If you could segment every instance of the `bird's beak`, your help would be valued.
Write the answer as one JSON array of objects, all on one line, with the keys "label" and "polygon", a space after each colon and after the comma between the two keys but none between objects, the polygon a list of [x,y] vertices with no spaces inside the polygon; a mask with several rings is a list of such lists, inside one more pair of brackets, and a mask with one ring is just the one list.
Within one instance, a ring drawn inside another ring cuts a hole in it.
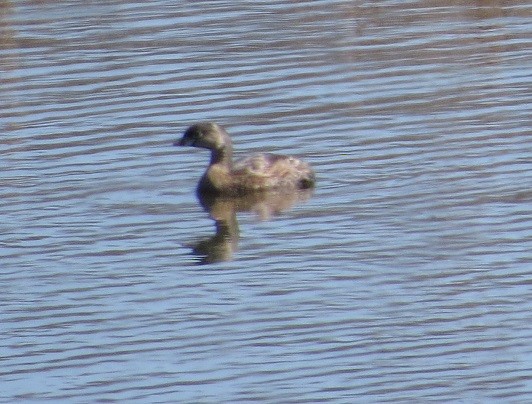
[{"label": "bird's beak", "polygon": [[183,137],[179,140],[175,141],[173,144],[173,146],[188,146],[193,144],[194,142],[189,139],[187,139]]}]

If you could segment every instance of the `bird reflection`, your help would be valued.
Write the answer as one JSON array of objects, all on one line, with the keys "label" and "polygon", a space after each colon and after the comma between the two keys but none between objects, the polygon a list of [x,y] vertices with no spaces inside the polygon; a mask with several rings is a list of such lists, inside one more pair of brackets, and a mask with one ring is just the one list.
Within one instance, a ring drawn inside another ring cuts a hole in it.
[{"label": "bird reflection", "polygon": [[288,210],[297,204],[307,200],[312,196],[313,189],[304,190],[294,190],[275,193],[265,193],[253,194],[237,197],[226,197],[197,194],[199,202],[214,221],[216,230],[213,236],[200,240],[189,245],[192,249],[193,254],[199,258],[198,264],[206,264],[231,260],[238,247],[240,233],[236,212],[252,212],[261,220],[268,220],[281,213]]}]

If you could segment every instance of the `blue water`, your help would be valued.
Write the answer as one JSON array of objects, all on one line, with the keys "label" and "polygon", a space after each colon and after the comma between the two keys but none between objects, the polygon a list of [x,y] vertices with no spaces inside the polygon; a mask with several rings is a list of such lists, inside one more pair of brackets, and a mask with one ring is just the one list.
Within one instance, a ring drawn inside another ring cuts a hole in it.
[{"label": "blue water", "polygon": [[[99,3],[18,1],[0,4],[0,98],[0,159],[4,168],[0,177],[0,308],[1,402],[44,400],[83,402],[111,400],[146,402],[375,402],[476,401],[523,402],[532,401],[531,298],[532,252],[532,143],[530,135],[530,6],[525,2],[439,5],[420,2],[279,2],[125,2]],[[319,178],[313,195],[284,195],[279,199],[223,203],[204,210],[195,196],[195,187],[209,160],[206,151],[171,147],[188,125],[200,120],[217,120],[231,132],[238,157],[261,151],[299,155],[312,164]]]}]

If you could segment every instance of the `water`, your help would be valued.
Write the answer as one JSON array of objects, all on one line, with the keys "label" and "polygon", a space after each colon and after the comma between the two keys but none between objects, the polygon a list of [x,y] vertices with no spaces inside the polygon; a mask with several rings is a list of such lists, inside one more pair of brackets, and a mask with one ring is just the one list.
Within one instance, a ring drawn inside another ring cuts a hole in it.
[{"label": "water", "polygon": [[[58,2],[6,1],[0,3],[1,145],[0,340],[2,402],[26,400],[177,402],[364,402],[483,401],[524,402],[532,400],[531,298],[532,252],[531,21],[532,8],[525,2],[373,2],[332,1],[310,2],[117,2]],[[233,202],[202,208],[193,191],[209,159],[204,151],[171,147],[189,123],[211,119],[227,126],[240,156],[264,150],[301,156],[312,164],[319,180],[313,195],[289,195],[279,200]]]}]

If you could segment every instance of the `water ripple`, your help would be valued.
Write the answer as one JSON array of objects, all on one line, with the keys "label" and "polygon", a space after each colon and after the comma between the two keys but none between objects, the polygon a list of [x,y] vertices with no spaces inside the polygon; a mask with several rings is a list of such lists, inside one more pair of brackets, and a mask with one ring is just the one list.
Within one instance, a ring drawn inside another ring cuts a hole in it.
[{"label": "water ripple", "polygon": [[[264,0],[247,4],[220,2],[122,2],[86,4],[66,0],[50,3],[25,1],[0,3],[1,141],[0,235],[2,301],[0,346],[3,387],[0,402],[25,400],[203,402],[263,401],[267,402],[530,401],[530,283],[532,258],[530,105],[529,6],[526,2],[441,5],[422,2],[284,2]],[[200,265],[190,246],[217,235],[215,219],[197,201],[193,191],[209,159],[204,151],[177,149],[170,145],[192,121],[217,120],[231,131],[237,154],[266,151],[301,155],[314,165],[319,183],[312,196],[272,213],[263,205],[237,212],[231,235],[232,260]]]}]

